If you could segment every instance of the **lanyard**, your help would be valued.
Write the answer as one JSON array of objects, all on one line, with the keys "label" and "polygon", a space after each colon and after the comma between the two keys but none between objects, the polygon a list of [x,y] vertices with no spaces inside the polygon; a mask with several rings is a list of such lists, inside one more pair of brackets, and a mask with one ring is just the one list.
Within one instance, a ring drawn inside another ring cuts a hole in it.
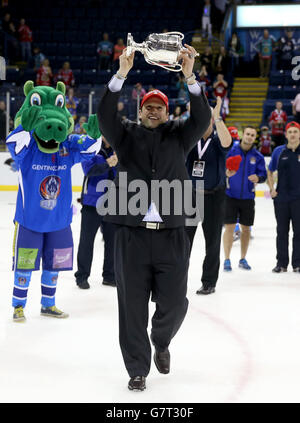
[{"label": "lanyard", "polygon": [[198,141],[198,156],[200,160],[204,154],[210,143],[212,138],[209,138],[206,142],[203,148],[201,148],[201,141],[202,140]]}]

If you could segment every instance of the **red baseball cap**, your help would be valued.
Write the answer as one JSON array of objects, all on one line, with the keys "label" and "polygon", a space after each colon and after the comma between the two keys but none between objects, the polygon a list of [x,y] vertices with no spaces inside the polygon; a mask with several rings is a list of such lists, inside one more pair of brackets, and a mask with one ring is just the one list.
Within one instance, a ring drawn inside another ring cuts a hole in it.
[{"label": "red baseball cap", "polygon": [[155,89],[151,91],[150,91],[143,96],[140,107],[142,108],[143,104],[148,100],[152,98],[157,98],[163,101],[163,103],[166,105],[167,111],[169,107],[168,102],[168,97],[162,92],[159,90]]},{"label": "red baseball cap", "polygon": [[292,121],[288,123],[285,128],[286,132],[290,127],[295,127],[299,129],[300,132],[300,127],[299,123],[295,122],[296,121]]},{"label": "red baseball cap", "polygon": [[238,129],[234,126],[229,127],[227,128],[230,133],[231,137],[235,139],[239,139],[237,140],[241,139],[239,138]]}]

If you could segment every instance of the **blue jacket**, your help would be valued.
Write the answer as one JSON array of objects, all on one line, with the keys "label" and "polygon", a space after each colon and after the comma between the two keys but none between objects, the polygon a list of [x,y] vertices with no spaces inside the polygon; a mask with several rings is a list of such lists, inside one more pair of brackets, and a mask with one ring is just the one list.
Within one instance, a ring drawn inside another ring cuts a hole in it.
[{"label": "blue jacket", "polygon": [[82,167],[85,175],[83,183],[82,193],[81,200],[82,205],[87,205],[91,206],[96,207],[97,200],[103,195],[105,191],[96,192],[98,182],[102,180],[114,180],[116,173],[116,167],[110,167],[106,161],[106,159],[112,155],[113,151],[111,147],[105,148],[104,144],[102,143],[101,151],[90,160],[82,162]]},{"label": "blue jacket", "polygon": [[255,184],[248,179],[249,176],[255,174],[259,177],[259,184],[265,181],[267,177],[264,156],[253,147],[247,152],[243,151],[240,145],[234,145],[227,155],[227,158],[233,156],[240,155],[242,158],[239,168],[235,175],[227,179],[227,184],[226,195],[233,198],[240,199],[254,199],[255,195]]}]

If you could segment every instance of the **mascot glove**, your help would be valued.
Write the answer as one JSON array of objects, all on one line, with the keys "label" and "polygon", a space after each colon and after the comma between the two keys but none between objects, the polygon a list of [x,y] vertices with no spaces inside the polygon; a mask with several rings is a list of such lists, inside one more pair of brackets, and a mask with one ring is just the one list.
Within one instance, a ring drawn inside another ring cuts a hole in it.
[{"label": "mascot glove", "polygon": [[31,131],[35,129],[39,118],[42,111],[42,107],[33,105],[27,109],[24,110],[21,117],[21,124],[25,131],[31,132]]},{"label": "mascot glove", "polygon": [[85,130],[89,137],[93,138],[94,139],[98,139],[101,135],[101,133],[99,129],[98,119],[96,114],[92,114],[89,118],[87,123],[84,123],[83,125],[83,129]]}]

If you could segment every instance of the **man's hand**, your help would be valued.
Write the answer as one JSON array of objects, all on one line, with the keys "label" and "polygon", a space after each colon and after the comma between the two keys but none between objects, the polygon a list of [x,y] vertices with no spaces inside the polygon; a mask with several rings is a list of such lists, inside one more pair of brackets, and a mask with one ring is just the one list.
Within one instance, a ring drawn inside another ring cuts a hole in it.
[{"label": "man's hand", "polygon": [[258,183],[259,181],[259,177],[255,174],[251,175],[248,177],[248,181],[249,180],[254,183]]},{"label": "man's hand", "polygon": [[212,112],[212,116],[214,120],[218,119],[220,118],[220,114],[222,102],[222,100],[220,96],[217,96],[216,106],[215,107]]},{"label": "man's hand", "polygon": [[117,165],[118,161],[117,155],[114,153],[113,155],[106,159],[106,161],[110,167],[113,167]]},{"label": "man's hand", "polygon": [[191,76],[193,72],[193,69],[195,61],[195,57],[197,53],[195,49],[191,46],[184,44],[185,49],[182,49],[179,55],[178,60],[182,60],[182,71],[185,77],[187,78]]},{"label": "man's hand", "polygon": [[237,173],[235,172],[237,171],[233,170],[226,169],[226,175],[227,177],[231,177],[235,175]]},{"label": "man's hand", "polygon": [[127,56],[127,48],[125,48],[119,58],[119,67],[118,74],[123,77],[126,78],[127,75],[133,66],[135,52],[134,52],[129,56]]},{"label": "man's hand", "polygon": [[34,105],[24,110],[21,117],[21,124],[25,131],[31,132],[32,130],[36,128],[38,120],[42,112],[42,110],[41,106],[36,106]]},{"label": "man's hand", "polygon": [[270,194],[272,198],[274,198],[278,195],[277,191],[273,188],[271,189],[270,190]]}]

